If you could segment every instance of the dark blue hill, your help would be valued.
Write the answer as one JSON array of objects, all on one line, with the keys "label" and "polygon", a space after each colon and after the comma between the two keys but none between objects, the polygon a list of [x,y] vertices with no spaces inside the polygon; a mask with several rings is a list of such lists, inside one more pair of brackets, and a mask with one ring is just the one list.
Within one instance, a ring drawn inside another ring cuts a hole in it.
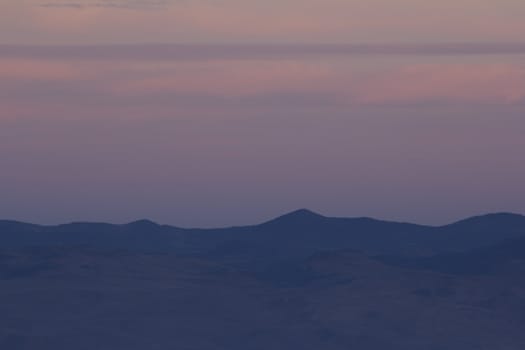
[{"label": "dark blue hill", "polygon": [[54,226],[43,226],[10,221],[0,221],[0,246],[6,248],[49,246],[83,246],[106,249],[117,249],[150,252],[173,252],[186,255],[208,256],[217,258],[279,260],[306,257],[321,251],[347,249],[361,250],[373,254],[408,255],[430,255],[438,253],[465,251],[491,245],[513,238],[525,237],[525,217],[517,214],[493,214],[475,217],[440,227],[434,227],[377,220],[370,218],[335,218],[323,216],[305,209],[301,209],[258,225],[215,229],[184,229],[143,220],[121,225],[98,223],[76,223]]}]

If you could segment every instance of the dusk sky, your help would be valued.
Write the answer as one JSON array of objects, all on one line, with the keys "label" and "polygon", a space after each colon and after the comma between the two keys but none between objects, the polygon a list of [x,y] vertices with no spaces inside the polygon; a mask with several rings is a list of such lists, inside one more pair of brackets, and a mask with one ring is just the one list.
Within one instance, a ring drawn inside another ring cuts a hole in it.
[{"label": "dusk sky", "polygon": [[428,224],[443,224],[472,215],[504,211],[525,213],[525,1],[517,0],[148,0],[0,0],[0,218],[48,224],[75,221],[102,221],[121,223],[143,218],[186,227],[209,227],[257,223],[303,206],[328,216],[364,216]]}]

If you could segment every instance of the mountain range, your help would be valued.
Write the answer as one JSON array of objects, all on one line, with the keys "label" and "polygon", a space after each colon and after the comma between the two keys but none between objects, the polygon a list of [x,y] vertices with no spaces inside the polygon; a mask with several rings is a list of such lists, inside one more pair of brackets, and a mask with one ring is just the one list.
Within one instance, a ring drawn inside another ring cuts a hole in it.
[{"label": "mountain range", "polygon": [[5,248],[14,248],[48,246],[79,246],[106,249],[121,249],[146,252],[172,252],[184,255],[213,256],[245,255],[253,259],[283,259],[308,256],[317,252],[328,250],[354,249],[376,254],[424,255],[456,251],[464,251],[497,243],[504,240],[525,236],[525,216],[507,213],[490,214],[470,218],[444,226],[430,226],[384,221],[368,218],[338,218],[326,217],[305,209],[300,209],[258,225],[212,229],[187,229],[165,225],[160,225],[148,220],[142,220],[122,225],[98,223],[75,223],[53,226],[46,226],[22,223],[14,221],[0,221],[0,245]]},{"label": "mountain range", "polygon": [[258,225],[215,229],[186,229],[158,224],[145,220],[119,225],[96,223],[76,223],[54,226],[43,226],[10,221],[0,222],[0,349],[128,349],[262,350],[266,349],[455,350],[494,349],[517,350],[525,347],[525,216],[504,213],[484,215],[437,227],[384,221],[367,218],[330,218],[302,209]]}]

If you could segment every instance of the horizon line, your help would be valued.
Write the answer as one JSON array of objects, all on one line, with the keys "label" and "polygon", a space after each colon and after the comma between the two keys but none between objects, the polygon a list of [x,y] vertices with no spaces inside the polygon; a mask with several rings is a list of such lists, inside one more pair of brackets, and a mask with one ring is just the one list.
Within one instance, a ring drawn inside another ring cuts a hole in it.
[{"label": "horizon line", "polygon": [[206,230],[227,229],[243,227],[259,226],[285,217],[303,212],[323,218],[330,219],[347,219],[352,220],[361,219],[365,219],[390,223],[405,224],[428,227],[444,227],[472,219],[490,216],[503,215],[507,215],[525,217],[525,215],[520,213],[503,211],[499,212],[490,212],[483,214],[478,214],[470,216],[444,224],[438,225],[419,224],[408,221],[400,220],[392,220],[380,219],[370,216],[360,216],[356,217],[348,216],[330,216],[324,215],[312,210],[304,208],[293,210],[258,223],[253,224],[210,227],[203,228],[201,227],[183,227],[172,224],[161,224],[153,220],[147,219],[138,219],[123,223],[115,223],[100,221],[74,221],[55,224],[40,224],[32,222],[28,222],[19,220],[4,219],[0,219],[0,223],[6,222],[39,226],[48,227],[52,227],[76,224],[97,224],[117,226],[124,226],[144,222],[160,226],[168,227],[186,230]]}]

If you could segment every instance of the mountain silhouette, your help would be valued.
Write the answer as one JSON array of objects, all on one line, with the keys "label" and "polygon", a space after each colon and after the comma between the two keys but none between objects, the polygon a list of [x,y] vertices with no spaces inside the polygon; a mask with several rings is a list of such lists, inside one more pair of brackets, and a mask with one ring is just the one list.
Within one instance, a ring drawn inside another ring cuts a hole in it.
[{"label": "mountain silhouette", "polygon": [[299,209],[283,215],[262,224],[263,225],[295,225],[299,226],[303,225],[307,225],[311,223],[317,223],[327,218],[308,209]]},{"label": "mountain silhouette", "polygon": [[339,350],[352,349],[436,350],[525,349],[524,325],[525,217],[514,214],[488,214],[437,227],[383,221],[370,218],[330,218],[302,208],[258,225],[213,229],[184,229],[143,220],[119,225],[100,223],[75,223],[51,226],[29,224],[13,221],[0,221],[0,297],[3,303],[0,318],[0,349],[61,349],[203,349],[218,350],[271,349]]},{"label": "mountain silhouette", "polygon": [[99,223],[76,223],[53,226],[34,225],[13,221],[0,221],[0,244],[5,248],[49,246],[83,246],[112,249],[126,249],[148,252],[174,252],[185,255],[210,256],[250,256],[256,259],[284,259],[308,256],[317,252],[344,249],[355,249],[376,254],[427,255],[439,253],[465,251],[490,245],[509,239],[525,236],[525,217],[517,214],[503,213],[473,217],[447,225],[437,227],[377,220],[370,218],[339,218],[327,217],[306,209],[299,209],[258,225],[212,229],[186,229],[158,224],[148,220],[140,220],[122,225]]}]

